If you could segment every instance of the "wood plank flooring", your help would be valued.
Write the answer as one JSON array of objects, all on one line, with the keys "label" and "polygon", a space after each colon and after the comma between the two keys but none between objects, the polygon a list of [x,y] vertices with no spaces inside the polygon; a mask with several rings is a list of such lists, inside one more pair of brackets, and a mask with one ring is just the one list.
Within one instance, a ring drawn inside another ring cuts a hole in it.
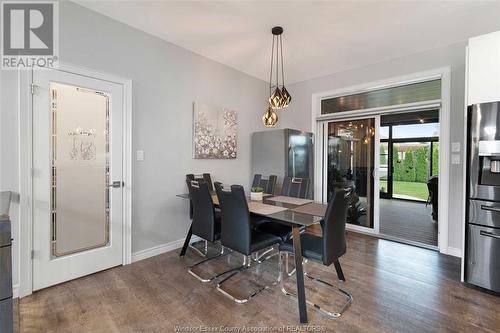
[{"label": "wood plank flooring", "polygon": [[[296,301],[283,295],[277,286],[261,293],[245,304],[236,304],[218,292],[213,283],[203,284],[187,273],[186,266],[200,260],[199,256],[189,249],[186,258],[179,258],[177,250],[125,266],[115,268],[39,291],[20,301],[20,332],[175,332],[176,326],[203,328],[209,327],[226,328],[248,326],[271,330],[286,325],[299,325]],[[321,331],[352,332],[500,332],[500,297],[464,286],[459,282],[460,262],[457,258],[440,255],[433,251],[357,234],[348,233],[348,252],[341,260],[347,281],[341,287],[353,295],[354,301],[341,318],[331,319],[308,307],[310,325]],[[240,292],[252,286],[251,279],[263,272],[269,282],[276,277],[276,257],[256,269],[238,277],[227,287]],[[317,298],[335,305],[340,298],[323,287],[318,287],[307,280],[307,297]],[[306,266],[308,271],[338,285],[333,267],[327,268],[309,262]],[[229,263],[223,259],[216,263],[199,268],[201,273],[208,273],[209,268],[217,269]],[[291,277],[286,286],[293,288],[295,282]],[[230,264],[235,265],[238,258],[232,257]]]}]

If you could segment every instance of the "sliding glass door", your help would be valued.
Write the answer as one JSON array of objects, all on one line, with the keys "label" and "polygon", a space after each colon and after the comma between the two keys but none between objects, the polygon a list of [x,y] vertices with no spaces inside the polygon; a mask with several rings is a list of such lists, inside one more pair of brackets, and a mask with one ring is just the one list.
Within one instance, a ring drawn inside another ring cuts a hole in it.
[{"label": "sliding glass door", "polygon": [[348,213],[348,223],[361,227],[375,229],[374,209],[376,205],[375,186],[374,176],[376,168],[376,132],[377,117],[369,118],[327,122],[324,127],[325,135],[325,158],[326,167],[324,195],[329,200],[334,190],[338,188],[351,188],[353,192]]}]

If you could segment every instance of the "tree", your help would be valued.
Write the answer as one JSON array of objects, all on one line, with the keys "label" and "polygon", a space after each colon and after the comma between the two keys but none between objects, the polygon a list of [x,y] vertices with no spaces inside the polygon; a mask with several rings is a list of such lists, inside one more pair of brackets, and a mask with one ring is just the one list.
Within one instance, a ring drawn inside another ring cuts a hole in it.
[{"label": "tree", "polygon": [[413,150],[407,150],[405,154],[403,165],[402,180],[406,182],[414,182],[415,180],[415,173],[414,158],[414,154]]},{"label": "tree", "polygon": [[439,143],[435,142],[433,145],[432,156],[432,174],[433,176],[437,176],[438,175],[439,167]]},{"label": "tree", "polygon": [[401,170],[402,170],[401,162],[399,159],[399,153],[398,148],[394,145],[393,144],[392,159],[392,164],[393,172],[392,177],[393,175],[393,181],[401,181],[402,179],[402,174]]},{"label": "tree", "polygon": [[428,177],[427,153],[427,150],[423,147],[419,147],[416,152],[415,174],[415,181],[418,182],[424,183],[427,181]]},{"label": "tree", "polygon": [[381,145],[380,148],[380,163],[381,165],[385,165],[387,164],[387,160],[386,153],[384,145]]}]

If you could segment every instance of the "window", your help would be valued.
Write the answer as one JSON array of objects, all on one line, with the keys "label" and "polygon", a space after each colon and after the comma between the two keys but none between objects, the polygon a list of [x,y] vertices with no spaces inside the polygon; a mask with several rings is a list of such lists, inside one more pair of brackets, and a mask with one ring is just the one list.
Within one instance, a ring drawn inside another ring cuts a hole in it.
[{"label": "window", "polygon": [[392,138],[395,139],[421,138],[434,137],[439,137],[439,123],[424,123],[422,124],[400,125],[392,126]]},{"label": "window", "polygon": [[441,79],[428,81],[375,90],[356,94],[325,99],[321,101],[321,114],[328,114],[340,112],[359,110],[396,105],[402,105],[406,104],[426,101],[439,100],[441,97]]}]

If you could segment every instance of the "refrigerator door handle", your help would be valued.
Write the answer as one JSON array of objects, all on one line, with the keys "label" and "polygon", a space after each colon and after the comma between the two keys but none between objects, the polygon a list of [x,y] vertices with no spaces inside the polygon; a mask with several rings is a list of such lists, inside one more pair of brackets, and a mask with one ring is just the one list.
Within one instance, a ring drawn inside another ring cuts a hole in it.
[{"label": "refrigerator door handle", "polygon": [[500,207],[496,207],[492,206],[481,205],[481,209],[484,210],[496,212],[500,212]]},{"label": "refrigerator door handle", "polygon": [[500,239],[500,235],[498,235],[488,232],[482,230],[481,232],[480,230],[480,235],[483,236],[489,237],[497,239]]}]

